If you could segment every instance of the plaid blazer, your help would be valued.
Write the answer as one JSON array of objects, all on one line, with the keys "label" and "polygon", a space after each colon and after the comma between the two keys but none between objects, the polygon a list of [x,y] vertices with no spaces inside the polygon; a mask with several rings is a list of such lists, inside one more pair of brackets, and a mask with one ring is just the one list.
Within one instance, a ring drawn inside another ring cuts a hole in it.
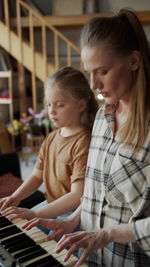
[{"label": "plaid blazer", "polygon": [[88,258],[88,266],[126,267],[139,266],[147,267],[150,266],[150,192],[150,124],[149,127],[149,132],[142,149],[136,153],[130,145],[125,147],[120,143],[117,134],[114,138],[115,112],[115,105],[107,105],[101,107],[97,113],[93,129],[87,165],[84,193],[82,200],[81,225],[81,229],[88,230],[99,229],[103,227],[110,227],[114,224],[125,224],[130,222],[134,222],[134,232],[136,240],[136,243],[132,244],[128,243],[124,244],[112,242],[104,248],[93,252]]}]

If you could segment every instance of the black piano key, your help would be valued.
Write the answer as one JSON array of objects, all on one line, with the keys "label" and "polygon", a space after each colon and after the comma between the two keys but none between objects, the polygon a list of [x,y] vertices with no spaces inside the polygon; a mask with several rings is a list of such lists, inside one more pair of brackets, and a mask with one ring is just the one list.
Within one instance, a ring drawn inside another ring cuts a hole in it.
[{"label": "black piano key", "polygon": [[58,262],[53,256],[49,255],[48,256],[36,261],[35,261],[32,263],[25,265],[25,267],[36,267],[43,266],[43,264],[46,265],[44,264],[49,264],[49,266],[62,266],[64,265],[60,265],[62,264]]},{"label": "black piano key", "polygon": [[10,221],[4,216],[0,216],[0,224],[1,222],[5,222]]},{"label": "black piano key", "polygon": [[17,255],[19,253],[23,252],[24,250],[24,252],[29,249],[31,249],[37,245],[35,244],[28,244],[27,241],[24,247],[20,249],[21,248],[17,247],[16,250],[12,251],[11,252],[12,248],[8,249],[8,253],[9,252],[9,250],[14,258],[16,254]]},{"label": "black piano key", "polygon": [[14,240],[9,240],[9,242],[8,242],[4,245],[2,246],[6,249],[7,249],[11,247],[15,247],[17,245],[19,244],[17,243],[21,244],[26,241],[30,241],[31,240],[30,237],[26,236],[27,235],[20,234],[19,236],[20,238],[15,239],[17,240],[12,239]]},{"label": "black piano key", "polygon": [[0,235],[5,232],[12,232],[17,229],[19,229],[19,231],[21,231],[18,227],[12,224],[11,226],[0,230]]},{"label": "black piano key", "polygon": [[51,263],[51,266],[56,267],[61,267],[65,265],[63,265],[55,259],[54,260],[53,262],[46,262],[42,264],[40,264],[40,267],[49,267]]},{"label": "black piano key", "polygon": [[23,233],[18,234],[20,235],[14,236],[12,237],[11,235],[11,237],[6,239],[6,240],[1,241],[1,243],[5,248],[5,244],[6,245],[10,243],[13,243],[15,241],[19,241],[28,236],[26,234],[22,232]]},{"label": "black piano key", "polygon": [[38,245],[34,245],[36,246],[33,246],[24,250],[13,255],[14,258],[17,259],[21,258],[22,257],[32,253],[40,249],[41,247]]},{"label": "black piano key", "polygon": [[15,261],[14,260],[11,264],[11,267],[16,267],[17,266]]},{"label": "black piano key", "polygon": [[[52,265],[51,266],[55,267],[59,267],[63,266],[61,263],[57,262],[53,263],[51,263]],[[50,267],[50,263],[48,262],[46,263],[44,263],[38,267]]]},{"label": "black piano key", "polygon": [[[56,266],[63,267],[63,265],[59,262],[52,256],[50,255],[46,256],[47,252],[47,251],[36,245],[35,241],[25,234],[10,221],[4,216],[0,214],[0,239],[4,239],[3,235],[5,232],[5,236],[7,239],[1,241],[0,243],[7,242],[5,243],[15,244],[15,246],[12,246],[7,249],[14,256],[15,256],[20,253],[22,253],[23,257],[21,258],[23,262],[27,261],[30,259],[34,259],[35,261],[30,264],[24,266],[29,267],[39,267],[39,266],[43,267],[47,267],[51,266],[56,267]],[[38,257],[45,254],[45,257],[39,260],[36,260],[37,256]],[[16,236],[12,236],[16,233],[20,233],[20,234]],[[25,256],[29,251],[30,255]],[[23,239],[21,241],[21,235]],[[17,239],[19,243],[18,245],[17,243]],[[22,251],[20,252],[16,253],[18,252],[16,251]],[[15,265],[16,267],[16,261],[15,263],[14,261]],[[4,228],[3,230],[1,229]],[[7,227],[7,232],[6,230]],[[6,233],[10,232],[7,234]]]},{"label": "black piano key", "polygon": [[34,245],[35,245],[35,244],[34,240],[26,240],[26,241],[22,243],[17,245],[14,247],[15,246],[8,248],[10,249],[7,249],[9,253],[17,252],[18,251],[22,249],[24,249],[28,247],[30,247]]},{"label": "black piano key", "polygon": [[47,254],[47,253],[44,249],[40,248],[38,251],[34,252],[33,253],[23,257],[18,260],[19,263],[23,263],[29,260],[33,259],[42,255]]},{"label": "black piano key", "polygon": [[4,219],[8,220],[5,216],[1,215],[0,218],[0,222],[6,220]]},{"label": "black piano key", "polygon": [[15,226],[10,226],[12,227],[8,227],[7,229],[8,230],[1,233],[0,234],[0,239],[6,238],[7,237],[21,232],[21,230]]},{"label": "black piano key", "polygon": [[[50,267],[49,263],[46,263],[39,266],[40,267]],[[54,267],[59,267],[64,266],[58,263],[56,264],[51,265]]]},{"label": "black piano key", "polygon": [[4,221],[0,222],[0,229],[8,226],[13,225],[13,223],[11,221],[7,220],[8,221]]}]

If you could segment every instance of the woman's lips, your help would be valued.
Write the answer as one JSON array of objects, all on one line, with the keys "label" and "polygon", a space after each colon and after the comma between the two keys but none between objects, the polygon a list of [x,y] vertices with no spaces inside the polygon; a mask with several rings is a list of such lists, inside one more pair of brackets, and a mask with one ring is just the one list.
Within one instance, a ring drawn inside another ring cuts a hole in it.
[{"label": "woman's lips", "polygon": [[106,96],[107,98],[109,94],[106,92],[100,92],[100,94],[105,98]]},{"label": "woman's lips", "polygon": [[107,97],[108,95],[108,93],[102,93],[103,98],[104,97]]}]

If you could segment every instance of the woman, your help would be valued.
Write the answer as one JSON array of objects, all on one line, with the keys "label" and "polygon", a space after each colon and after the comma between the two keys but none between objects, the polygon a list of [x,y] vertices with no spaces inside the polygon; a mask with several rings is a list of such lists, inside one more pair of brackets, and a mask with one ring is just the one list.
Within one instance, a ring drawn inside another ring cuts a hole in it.
[{"label": "woman", "polygon": [[[97,91],[102,94],[105,100],[105,105],[101,107],[97,113],[93,128],[92,137],[89,153],[86,174],[84,193],[82,200],[82,209],[80,208],[66,220],[61,223],[60,221],[55,221],[55,227],[53,221],[36,220],[28,224],[29,228],[37,223],[44,224],[48,227],[56,230],[55,237],[62,233],[66,233],[73,230],[72,229],[81,218],[81,228],[83,231],[72,234],[65,235],[58,243],[56,251],[58,252],[67,246],[71,246],[67,254],[65,260],[77,249],[82,248],[81,256],[75,267],[77,267],[86,259],[89,266],[125,267],[140,266],[150,266],[150,207],[149,203],[150,197],[150,84],[150,57],[149,46],[145,34],[139,21],[134,12],[127,10],[122,10],[117,14],[108,18],[95,18],[88,22],[83,29],[81,37],[81,55],[85,70],[90,72],[92,89]],[[71,226],[67,229],[67,224]]]}]

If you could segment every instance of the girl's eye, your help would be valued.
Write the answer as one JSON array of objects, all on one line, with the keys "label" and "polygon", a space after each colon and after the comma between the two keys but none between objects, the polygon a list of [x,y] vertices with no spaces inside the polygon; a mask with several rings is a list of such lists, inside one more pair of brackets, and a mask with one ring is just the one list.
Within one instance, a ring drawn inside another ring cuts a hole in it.
[{"label": "girl's eye", "polygon": [[60,107],[64,107],[64,103],[58,103],[57,106]]},{"label": "girl's eye", "polygon": [[50,106],[51,108],[51,104],[50,103],[46,105],[48,109]]}]

